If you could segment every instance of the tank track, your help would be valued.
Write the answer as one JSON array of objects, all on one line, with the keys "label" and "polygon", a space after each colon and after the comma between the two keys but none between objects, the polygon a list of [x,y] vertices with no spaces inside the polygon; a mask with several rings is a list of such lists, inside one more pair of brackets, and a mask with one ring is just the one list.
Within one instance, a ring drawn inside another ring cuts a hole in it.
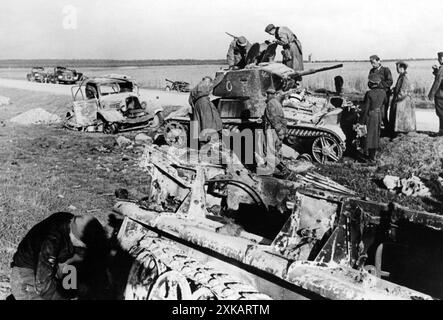
[{"label": "tank track", "polygon": [[242,281],[222,271],[207,266],[187,255],[186,252],[176,247],[173,241],[158,238],[157,236],[146,235],[135,245],[129,251],[132,256],[135,257],[138,263],[146,265],[146,259],[152,259],[153,256],[160,265],[160,273],[157,278],[166,272],[173,271],[177,272],[186,277],[187,280],[194,293],[198,290],[204,290],[212,292],[218,300],[267,300],[272,299],[268,296],[261,293],[251,285],[243,283]]}]

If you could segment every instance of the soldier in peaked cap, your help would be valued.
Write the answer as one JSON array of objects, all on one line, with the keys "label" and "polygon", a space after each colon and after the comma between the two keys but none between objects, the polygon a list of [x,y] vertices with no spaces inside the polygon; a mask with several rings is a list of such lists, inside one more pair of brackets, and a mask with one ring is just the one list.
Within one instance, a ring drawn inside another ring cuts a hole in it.
[{"label": "soldier in peaked cap", "polygon": [[387,97],[386,103],[384,107],[383,121],[385,129],[389,127],[388,118],[389,101],[391,94],[391,87],[393,84],[393,79],[392,74],[389,68],[382,65],[381,60],[378,55],[372,55],[369,59],[372,66],[369,75],[375,73],[381,76],[380,88],[384,89]]},{"label": "soldier in peaked cap", "polygon": [[304,70],[303,62],[303,58],[302,47],[301,43],[295,35],[289,28],[284,26],[277,27],[272,24],[270,24],[265,28],[265,32],[275,37],[277,43],[283,47],[282,56],[283,54],[283,64],[297,71]]},{"label": "soldier in peaked cap", "polygon": [[366,125],[367,129],[367,135],[364,142],[364,147],[371,163],[375,161],[376,152],[379,147],[380,135],[380,128],[383,120],[384,110],[387,98],[385,89],[381,88],[382,78],[378,73],[371,73],[368,78],[368,85],[370,90],[366,93],[361,115],[360,119],[360,123]]},{"label": "soldier in peaked cap", "polygon": [[235,68],[242,69],[246,66],[246,60],[247,54],[252,45],[250,43],[244,36],[240,36],[235,38],[230,44],[227,54],[227,58],[228,64],[231,69]]},{"label": "soldier in peaked cap", "polygon": [[434,81],[428,96],[429,100],[435,100],[435,105],[436,113],[439,118],[439,131],[438,135],[443,137],[443,52],[438,52],[438,60],[441,67],[433,66]]}]

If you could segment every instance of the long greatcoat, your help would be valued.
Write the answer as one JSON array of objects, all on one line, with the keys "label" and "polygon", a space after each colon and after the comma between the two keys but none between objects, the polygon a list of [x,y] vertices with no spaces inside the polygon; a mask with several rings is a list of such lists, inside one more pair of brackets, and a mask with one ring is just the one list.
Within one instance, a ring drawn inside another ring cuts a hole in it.
[{"label": "long greatcoat", "polygon": [[409,132],[416,131],[416,119],[415,108],[410,93],[411,89],[409,80],[406,74],[400,74],[398,79],[396,85],[393,90],[393,98],[392,105],[390,111],[389,123],[392,131],[395,132]]},{"label": "long greatcoat", "polygon": [[275,37],[282,45],[284,50],[283,51],[283,64],[297,71],[304,70],[303,59],[302,47],[301,43],[295,35],[289,28],[283,26],[276,28]]},{"label": "long greatcoat", "polygon": [[435,79],[429,94],[429,98],[431,99],[435,99],[435,105],[436,113],[440,120],[440,133],[443,133],[443,66],[441,66],[437,72],[435,74]]},{"label": "long greatcoat", "polygon": [[385,89],[380,88],[373,88],[366,93],[364,102],[362,115],[359,123],[365,124],[367,127],[367,134],[364,145],[366,151],[370,149],[378,149],[380,140],[380,128],[383,120],[384,108],[387,98]]},{"label": "long greatcoat", "polygon": [[[197,132],[200,140],[205,141],[209,140],[204,137],[200,137],[202,131],[209,129],[212,130],[212,133],[219,132],[223,129],[221,119],[218,111],[210,100],[209,93],[210,95],[210,87],[199,84],[190,92],[189,102],[193,108],[192,119],[197,126]],[[195,127],[191,125],[191,129]]]}]

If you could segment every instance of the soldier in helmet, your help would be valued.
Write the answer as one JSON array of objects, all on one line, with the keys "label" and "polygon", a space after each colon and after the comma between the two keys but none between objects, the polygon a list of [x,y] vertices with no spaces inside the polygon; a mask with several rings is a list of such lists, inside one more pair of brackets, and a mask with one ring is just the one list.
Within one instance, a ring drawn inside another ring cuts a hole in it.
[{"label": "soldier in helmet", "polygon": [[303,61],[303,56],[301,43],[292,31],[288,28],[283,26],[279,27],[274,26],[273,24],[270,24],[265,28],[265,32],[275,37],[277,43],[283,47],[283,52],[282,50],[283,58],[283,63],[287,66],[297,71],[304,70]]},{"label": "soldier in helmet", "polygon": [[443,52],[438,52],[438,60],[441,67],[433,66],[433,73],[435,78],[431,89],[428,96],[429,100],[435,100],[435,107],[437,115],[439,118],[439,131],[438,135],[443,137]]},{"label": "soldier in helmet", "polygon": [[230,44],[227,54],[227,58],[228,64],[230,69],[243,69],[246,65],[246,60],[247,54],[251,46],[250,42],[243,36],[234,38],[234,39]]},{"label": "soldier in helmet", "polygon": [[[76,283],[71,283],[72,287],[68,288],[63,288],[63,280],[66,266],[82,263],[84,265],[89,258],[85,259],[90,254],[101,260],[99,264],[103,263],[107,256],[107,243],[106,234],[100,222],[90,215],[78,216],[65,212],[59,212],[50,216],[33,227],[26,235],[20,243],[12,261],[11,290],[15,300],[55,300],[72,298],[71,289],[75,290],[80,289]],[[99,282],[99,277],[105,275],[104,268],[96,274],[94,273],[94,282]],[[85,270],[86,275],[97,271],[97,264],[93,266],[88,264],[93,269]]]},{"label": "soldier in helmet", "polygon": [[377,73],[371,73],[368,78],[368,85],[370,90],[366,93],[361,115],[360,122],[361,124],[366,125],[367,133],[364,144],[364,148],[368,155],[371,164],[375,161],[376,152],[379,147],[381,125],[385,115],[384,109],[387,101],[386,91],[382,84],[382,77]]}]

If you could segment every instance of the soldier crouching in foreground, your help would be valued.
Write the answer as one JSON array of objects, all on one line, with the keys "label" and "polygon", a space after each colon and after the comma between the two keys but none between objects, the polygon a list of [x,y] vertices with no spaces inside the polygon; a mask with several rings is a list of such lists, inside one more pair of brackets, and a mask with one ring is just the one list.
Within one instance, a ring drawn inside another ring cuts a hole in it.
[{"label": "soldier crouching in foreground", "polygon": [[376,73],[369,74],[369,80],[368,85],[370,89],[366,94],[363,106],[362,115],[360,119],[360,124],[366,125],[367,133],[364,144],[364,148],[369,157],[369,163],[374,163],[377,149],[379,149],[381,125],[384,120],[385,114],[384,110],[387,99],[386,90],[381,85],[382,79],[380,75]]},{"label": "soldier crouching in foreground", "polygon": [[[11,288],[14,298],[18,300],[60,300],[77,298],[82,290],[84,295],[88,297],[87,289],[81,285],[88,286],[95,282],[101,282],[106,275],[104,266],[107,256],[107,242],[104,229],[97,219],[91,216],[75,216],[71,213],[59,212],[50,216],[33,227],[26,235],[19,245],[12,262]],[[84,271],[85,278],[90,278],[89,281],[84,282],[80,274],[80,280],[83,284],[77,283],[77,266]],[[65,283],[63,279],[69,272],[72,278]]]}]

